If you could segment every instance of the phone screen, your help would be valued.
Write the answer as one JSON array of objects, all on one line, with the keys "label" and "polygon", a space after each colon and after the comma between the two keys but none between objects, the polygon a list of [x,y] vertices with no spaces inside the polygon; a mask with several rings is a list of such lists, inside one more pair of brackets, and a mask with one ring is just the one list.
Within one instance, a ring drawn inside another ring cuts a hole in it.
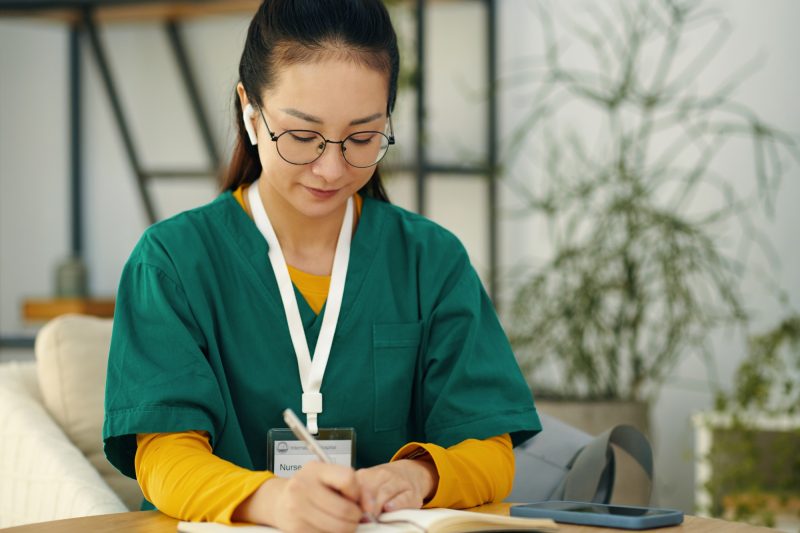
[{"label": "phone screen", "polygon": [[615,515],[620,516],[655,516],[667,514],[671,512],[670,510],[638,507],[632,507],[569,502],[555,501],[540,502],[529,506],[532,507],[562,511]]}]

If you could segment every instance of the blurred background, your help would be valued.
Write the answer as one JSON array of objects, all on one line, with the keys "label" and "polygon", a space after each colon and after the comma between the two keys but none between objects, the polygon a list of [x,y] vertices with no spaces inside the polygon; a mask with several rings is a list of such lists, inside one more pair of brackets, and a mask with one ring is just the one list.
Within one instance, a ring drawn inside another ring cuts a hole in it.
[{"label": "blurred background", "polygon": [[[430,217],[460,236],[494,301],[541,407],[579,425],[599,415],[557,410],[579,402],[600,405],[602,412],[623,412],[622,401],[640,405],[630,421],[650,436],[657,461],[653,504],[771,524],[796,532],[800,501],[799,416],[800,202],[800,72],[798,68],[800,4],[794,0],[658,1],[463,0],[416,2],[389,2],[402,44],[402,89],[393,120],[398,141],[386,165],[392,202]],[[144,229],[152,222],[209,201],[218,194],[217,170],[225,166],[234,141],[233,102],[239,56],[255,1],[197,2],[201,7],[159,7],[160,2],[128,3],[86,14],[35,2],[0,2],[0,362],[33,359],[33,339],[44,321],[77,300],[85,312],[108,314],[124,262]],[[602,419],[592,432],[622,421]]]}]

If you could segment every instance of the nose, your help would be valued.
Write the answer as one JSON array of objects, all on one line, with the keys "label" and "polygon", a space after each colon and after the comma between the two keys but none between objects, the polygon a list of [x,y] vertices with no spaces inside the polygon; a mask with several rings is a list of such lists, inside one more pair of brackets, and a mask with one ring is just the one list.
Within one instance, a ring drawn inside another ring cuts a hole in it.
[{"label": "nose", "polygon": [[340,143],[334,143],[328,142],[328,144],[320,157],[312,163],[312,172],[329,183],[335,182],[344,174],[347,163],[344,158]]}]

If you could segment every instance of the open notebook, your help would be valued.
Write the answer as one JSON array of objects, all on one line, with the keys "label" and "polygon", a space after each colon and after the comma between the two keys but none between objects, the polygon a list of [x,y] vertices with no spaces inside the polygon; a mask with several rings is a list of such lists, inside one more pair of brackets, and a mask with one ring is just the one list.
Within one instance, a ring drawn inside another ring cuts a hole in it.
[{"label": "open notebook", "polygon": [[[558,531],[556,524],[551,519],[542,519],[522,518],[447,509],[427,509],[425,510],[404,510],[384,513],[380,515],[378,524],[362,524],[357,528],[358,533],[386,532],[405,533],[454,533],[470,531],[535,531],[545,533]],[[239,525],[229,526],[215,523],[201,522],[179,522],[178,533],[260,533],[275,532],[279,530],[265,526]]]}]

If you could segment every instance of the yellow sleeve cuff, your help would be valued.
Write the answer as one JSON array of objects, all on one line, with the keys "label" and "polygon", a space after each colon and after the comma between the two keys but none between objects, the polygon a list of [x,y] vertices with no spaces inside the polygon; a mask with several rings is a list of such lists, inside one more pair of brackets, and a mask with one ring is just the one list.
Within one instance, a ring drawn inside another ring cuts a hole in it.
[{"label": "yellow sleeve cuff", "polygon": [[408,443],[395,453],[391,461],[405,459],[428,460],[432,461],[437,471],[439,479],[434,495],[424,504],[424,508],[442,507],[455,508],[468,508],[494,501],[501,501],[510,493],[514,475],[514,459],[511,440],[509,434],[505,434],[483,440],[468,439],[448,448],[429,443]]},{"label": "yellow sleeve cuff", "polygon": [[239,505],[250,496],[266,481],[275,475],[269,471],[252,471],[238,466],[213,455],[207,434],[197,430],[177,433],[149,434],[137,434],[137,450],[135,460],[137,479],[146,498],[162,512],[179,520],[217,522],[230,524],[232,515]]}]

